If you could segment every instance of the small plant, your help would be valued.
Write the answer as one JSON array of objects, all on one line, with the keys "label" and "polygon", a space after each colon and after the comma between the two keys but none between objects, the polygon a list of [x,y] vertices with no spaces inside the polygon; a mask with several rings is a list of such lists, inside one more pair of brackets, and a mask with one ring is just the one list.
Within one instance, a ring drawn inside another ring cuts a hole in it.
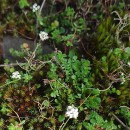
[{"label": "small plant", "polygon": [[[25,0],[10,1],[0,0],[0,34],[4,34],[8,33],[26,38],[34,41],[35,48],[32,50],[27,43],[23,43],[18,51],[10,47],[10,53],[15,59],[19,59],[15,63],[11,63],[11,61],[7,60],[0,67],[4,68],[0,74],[0,129],[17,130],[15,129],[21,130],[25,129],[32,130],[41,130],[43,129],[52,130],[114,130],[129,129],[130,125],[130,119],[129,104],[130,96],[129,92],[130,76],[130,59],[129,14],[129,5],[124,2],[126,1],[113,1],[109,0],[105,1],[92,1],[94,0],[87,1],[83,0],[71,1],[57,0],[53,1]],[[54,48],[53,52],[46,55],[46,47],[50,47]]]}]

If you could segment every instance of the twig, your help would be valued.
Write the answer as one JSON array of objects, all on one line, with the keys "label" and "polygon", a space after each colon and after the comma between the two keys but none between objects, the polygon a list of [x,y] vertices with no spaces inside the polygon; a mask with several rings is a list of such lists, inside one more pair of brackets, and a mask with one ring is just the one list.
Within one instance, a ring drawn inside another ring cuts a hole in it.
[{"label": "twig", "polygon": [[92,3],[93,3],[93,0],[91,0],[90,3],[91,5],[88,5],[88,1],[87,4],[88,7],[85,14],[86,16],[90,11]]},{"label": "twig", "polygon": [[48,61],[41,62],[41,64],[37,66],[35,70],[38,71],[46,64],[51,63],[53,62],[50,60]]},{"label": "twig", "polygon": [[7,105],[17,116],[20,123],[21,123],[21,120],[18,114],[12,107],[7,104]]},{"label": "twig", "polygon": [[92,94],[90,93],[80,105],[78,108],[82,106],[90,96]]},{"label": "twig", "polygon": [[27,63],[18,63],[20,64],[17,63],[12,63],[10,64],[1,64],[0,67],[3,67],[10,66],[8,67],[13,66],[18,66],[19,64],[21,65],[25,65]]},{"label": "twig", "polygon": [[121,18],[121,17],[117,11],[113,11],[111,14],[115,13],[118,17],[119,18],[115,18],[115,20],[119,20],[119,21],[116,32],[116,38],[119,44],[120,43],[122,42],[119,40],[119,38],[120,32],[123,31],[124,28],[129,25],[128,18],[128,14],[125,14],[123,18]]},{"label": "twig", "polygon": [[81,44],[86,54],[88,55],[93,59],[94,59],[96,58],[92,56],[86,49],[82,41],[81,40]]},{"label": "twig", "polygon": [[43,0],[41,7],[39,11],[39,15],[41,15],[41,12],[45,4],[46,0]]},{"label": "twig", "polygon": [[109,90],[112,86],[112,84],[115,82],[111,82],[108,88],[107,88],[103,90],[99,90],[102,92]]},{"label": "twig", "polygon": [[38,29],[39,25],[38,21],[38,17],[40,17],[42,10],[45,4],[46,0],[43,0],[43,1],[38,13],[37,14],[36,27],[36,36],[34,42],[35,46],[36,44],[36,43],[38,36]]},{"label": "twig", "polygon": [[[35,118],[31,116],[22,117],[24,116],[20,116],[18,117],[22,119],[31,118]],[[17,116],[8,115],[9,117],[16,118]]]},{"label": "twig", "polygon": [[127,129],[125,130],[130,130],[130,128],[123,123],[116,115],[112,113],[112,115],[123,127]]},{"label": "twig", "polygon": [[122,108],[128,108],[126,109],[130,110],[130,107],[124,106],[119,106]]},{"label": "twig", "polygon": [[55,130],[55,129],[48,127],[50,130]]},{"label": "twig", "polygon": [[[35,39],[28,36],[26,36],[26,35],[21,33],[18,31],[16,31],[17,33],[21,35],[21,37],[22,37],[29,40],[33,40]],[[6,29],[6,32],[10,32],[9,33],[11,32],[12,34],[14,30],[8,29]]]},{"label": "twig", "polygon": [[63,122],[59,129],[60,130],[64,130],[64,128],[68,122],[70,118],[69,117],[65,123]]}]

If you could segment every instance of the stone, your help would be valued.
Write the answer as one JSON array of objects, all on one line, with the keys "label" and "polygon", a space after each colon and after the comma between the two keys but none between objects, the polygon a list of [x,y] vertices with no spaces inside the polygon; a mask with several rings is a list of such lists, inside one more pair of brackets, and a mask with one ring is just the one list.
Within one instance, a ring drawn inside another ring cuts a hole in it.
[{"label": "stone", "polygon": [[[3,42],[1,44],[3,52],[3,57],[4,59],[8,59],[9,61],[13,63],[14,62],[23,60],[24,59],[14,57],[11,55],[9,50],[11,49],[9,48],[14,48],[12,49],[16,50],[20,51],[21,50],[21,46],[22,46],[26,49],[28,49],[32,51],[34,50],[36,45],[35,45],[33,40],[29,40],[21,37],[16,37],[9,35],[5,35],[3,38]],[[47,44],[42,44],[42,51],[43,49],[42,54],[44,55],[49,54],[53,52],[54,52],[54,48]]]}]

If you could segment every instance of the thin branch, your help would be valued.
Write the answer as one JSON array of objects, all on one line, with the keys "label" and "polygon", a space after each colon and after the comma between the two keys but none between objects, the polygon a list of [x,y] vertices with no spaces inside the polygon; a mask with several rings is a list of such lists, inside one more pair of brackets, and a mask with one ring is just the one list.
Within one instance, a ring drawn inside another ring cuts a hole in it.
[{"label": "thin branch", "polygon": [[18,114],[11,106],[7,104],[7,105],[17,116],[20,123],[21,123],[21,120]]},{"label": "thin branch", "polygon": [[111,82],[108,88],[107,88],[103,90],[99,90],[102,92],[109,90],[112,86],[112,84],[115,82]]},{"label": "thin branch", "polygon": [[19,64],[21,65],[25,65],[27,63],[19,63],[20,64],[17,63],[12,63],[10,64],[1,64],[0,67],[6,67],[15,66],[19,66]]},{"label": "thin branch", "polygon": [[128,108],[126,109],[130,110],[130,107],[124,106],[119,106],[122,108]]},{"label": "thin branch", "polygon": [[125,130],[130,130],[130,128],[123,123],[116,115],[112,113],[112,115],[123,127],[127,129]]},{"label": "thin branch", "polygon": [[68,122],[70,118],[69,117],[65,123],[63,122],[60,127],[59,130],[64,130],[64,128]]},{"label": "thin branch", "polygon": [[37,40],[38,36],[38,29],[39,25],[38,21],[38,17],[40,17],[42,10],[45,4],[46,0],[43,0],[42,4],[37,15],[36,26],[36,38],[35,36],[34,44],[36,45]]},{"label": "thin branch", "polygon": [[82,106],[90,96],[92,94],[90,93],[80,105],[78,108]]},{"label": "thin branch", "polygon": [[39,15],[41,15],[41,12],[45,4],[46,0],[43,0],[41,7],[39,11]]}]

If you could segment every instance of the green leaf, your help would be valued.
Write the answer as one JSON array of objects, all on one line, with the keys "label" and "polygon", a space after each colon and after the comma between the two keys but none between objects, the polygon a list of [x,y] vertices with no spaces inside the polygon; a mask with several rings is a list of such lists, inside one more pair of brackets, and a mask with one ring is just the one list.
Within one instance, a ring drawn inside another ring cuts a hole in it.
[{"label": "green leaf", "polygon": [[76,79],[76,76],[74,75],[71,76],[72,79]]},{"label": "green leaf", "polygon": [[20,122],[20,126],[21,125],[25,124],[25,120],[23,120]]},{"label": "green leaf", "polygon": [[29,4],[27,0],[19,0],[19,4],[20,8],[23,8],[29,6]]},{"label": "green leaf", "polygon": [[73,56],[73,60],[77,61],[75,60],[77,60],[77,56]]},{"label": "green leaf", "polygon": [[[15,122],[15,125],[11,123],[9,126],[7,126],[8,130],[23,130],[23,126],[20,126],[21,124],[19,124],[17,122]],[[18,127],[19,126],[19,127]]]},{"label": "green leaf", "polygon": [[67,41],[66,45],[69,46],[73,46],[73,44],[69,41]]},{"label": "green leaf", "polygon": [[0,126],[1,128],[4,124],[4,120],[2,119],[0,119]]},{"label": "green leaf", "polygon": [[55,91],[54,91],[50,94],[51,96],[52,97],[56,98],[54,97],[59,96],[58,90],[57,90]]},{"label": "green leaf", "polygon": [[0,112],[3,114],[7,114],[5,113],[9,112],[9,110],[6,105],[6,104],[3,103],[1,106]]},{"label": "green leaf", "polygon": [[112,92],[115,93],[116,92],[116,88],[112,88]]},{"label": "green leaf", "polygon": [[24,83],[25,81],[26,83],[30,81],[33,77],[32,76],[28,74],[24,74],[23,79],[24,79]]},{"label": "green leaf", "polygon": [[125,50],[125,52],[130,53],[130,47],[126,47]]},{"label": "green leaf", "polygon": [[44,100],[43,103],[43,104],[45,107],[49,107],[49,101],[48,100]]},{"label": "green leaf", "polygon": [[83,126],[87,129],[88,127],[88,123],[87,122],[83,122]]},{"label": "green leaf", "polygon": [[13,67],[11,69],[10,67],[10,72],[13,73],[15,71]]},{"label": "green leaf", "polygon": [[121,94],[120,90],[116,90],[116,94],[119,95]]},{"label": "green leaf", "polygon": [[66,15],[69,16],[73,17],[75,12],[74,13],[74,9],[69,7],[68,7],[65,12],[66,12]]},{"label": "green leaf", "polygon": [[98,89],[93,89],[92,92],[94,95],[99,95],[100,94],[100,90]]},{"label": "green leaf", "polygon": [[60,115],[58,119],[60,121],[58,122],[63,122],[65,120],[65,116],[64,115]]},{"label": "green leaf", "polygon": [[121,49],[120,48],[116,48],[114,51],[114,54],[117,55],[121,53]]},{"label": "green leaf", "polygon": [[82,123],[79,123],[77,127],[77,130],[82,130],[82,125],[83,127]]},{"label": "green leaf", "polygon": [[9,124],[11,125],[7,126],[8,130],[16,130],[15,126],[13,124]]},{"label": "green leaf", "polygon": [[59,22],[56,20],[52,23],[51,24],[51,28],[54,29],[58,27],[59,26]]},{"label": "green leaf", "polygon": [[44,25],[43,20],[44,19],[40,16],[37,16],[37,19],[40,25],[43,26]]}]

